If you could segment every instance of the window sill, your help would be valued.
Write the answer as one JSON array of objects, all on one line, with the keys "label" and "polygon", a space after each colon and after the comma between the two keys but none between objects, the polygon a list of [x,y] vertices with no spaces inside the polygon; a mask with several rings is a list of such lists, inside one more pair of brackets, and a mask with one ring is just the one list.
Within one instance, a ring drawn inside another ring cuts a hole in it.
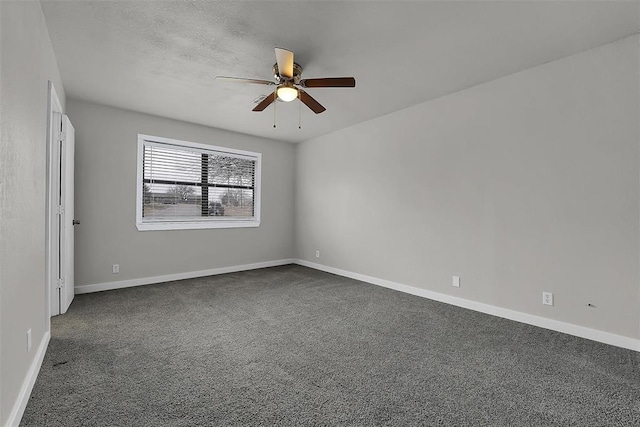
[{"label": "window sill", "polygon": [[225,221],[195,221],[191,222],[183,221],[175,222],[165,221],[138,223],[136,225],[138,231],[171,230],[205,229],[232,228],[242,228],[257,227],[261,224],[259,220],[229,220]]}]

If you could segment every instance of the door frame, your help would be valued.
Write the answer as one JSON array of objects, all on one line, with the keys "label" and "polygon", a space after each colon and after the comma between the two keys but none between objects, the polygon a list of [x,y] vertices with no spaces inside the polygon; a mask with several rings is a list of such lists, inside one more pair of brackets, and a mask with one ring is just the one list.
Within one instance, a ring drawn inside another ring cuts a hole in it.
[{"label": "door frame", "polygon": [[57,142],[57,136],[58,134],[54,128],[54,113],[59,113],[61,118],[63,113],[61,104],[56,91],[51,81],[48,81],[48,90],[47,123],[46,158],[46,173],[47,181],[46,202],[45,239],[46,253],[45,257],[46,271],[45,285],[46,289],[46,330],[50,331],[50,319],[53,312],[59,312],[59,303],[54,307],[53,295],[54,277],[53,254],[58,243],[54,238],[53,234],[54,226],[54,220],[57,220],[57,208],[54,185],[55,179],[53,175],[56,170],[53,155],[55,152],[53,144]]}]

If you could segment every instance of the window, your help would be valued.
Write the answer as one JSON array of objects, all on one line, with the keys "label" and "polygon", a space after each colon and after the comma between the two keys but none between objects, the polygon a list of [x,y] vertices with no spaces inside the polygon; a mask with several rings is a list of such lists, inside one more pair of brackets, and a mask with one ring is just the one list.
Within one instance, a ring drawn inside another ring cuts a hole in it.
[{"label": "window", "polygon": [[260,222],[260,180],[261,154],[145,135],[138,135],[138,160],[136,225],[139,230],[197,229],[210,228],[257,227]]}]

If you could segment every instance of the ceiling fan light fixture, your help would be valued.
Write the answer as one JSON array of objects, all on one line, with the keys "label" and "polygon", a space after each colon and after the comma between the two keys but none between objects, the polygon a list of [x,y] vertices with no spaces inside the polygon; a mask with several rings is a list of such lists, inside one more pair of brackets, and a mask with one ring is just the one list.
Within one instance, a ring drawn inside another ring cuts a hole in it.
[{"label": "ceiling fan light fixture", "polygon": [[277,94],[278,98],[285,102],[289,102],[292,101],[298,97],[298,91],[295,87],[289,86],[282,86],[277,88]]},{"label": "ceiling fan light fixture", "polygon": [[276,86],[276,90],[265,96],[255,100],[257,104],[251,111],[262,112],[270,105],[276,101],[290,102],[297,99],[304,104],[316,114],[323,113],[327,109],[301,88],[321,88],[356,87],[355,77],[332,77],[324,78],[302,79],[302,67],[294,61],[294,55],[292,51],[280,48],[275,48],[276,62],[273,66],[274,81],[219,76],[215,78],[225,81]]}]

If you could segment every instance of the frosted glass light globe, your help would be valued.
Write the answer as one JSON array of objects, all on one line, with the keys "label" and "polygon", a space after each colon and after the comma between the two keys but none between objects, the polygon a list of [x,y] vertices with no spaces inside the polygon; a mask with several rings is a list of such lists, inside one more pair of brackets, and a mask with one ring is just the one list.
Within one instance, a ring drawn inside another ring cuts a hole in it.
[{"label": "frosted glass light globe", "polygon": [[296,88],[289,86],[282,86],[277,89],[277,95],[281,100],[285,102],[289,102],[292,101],[298,97],[298,91]]}]

